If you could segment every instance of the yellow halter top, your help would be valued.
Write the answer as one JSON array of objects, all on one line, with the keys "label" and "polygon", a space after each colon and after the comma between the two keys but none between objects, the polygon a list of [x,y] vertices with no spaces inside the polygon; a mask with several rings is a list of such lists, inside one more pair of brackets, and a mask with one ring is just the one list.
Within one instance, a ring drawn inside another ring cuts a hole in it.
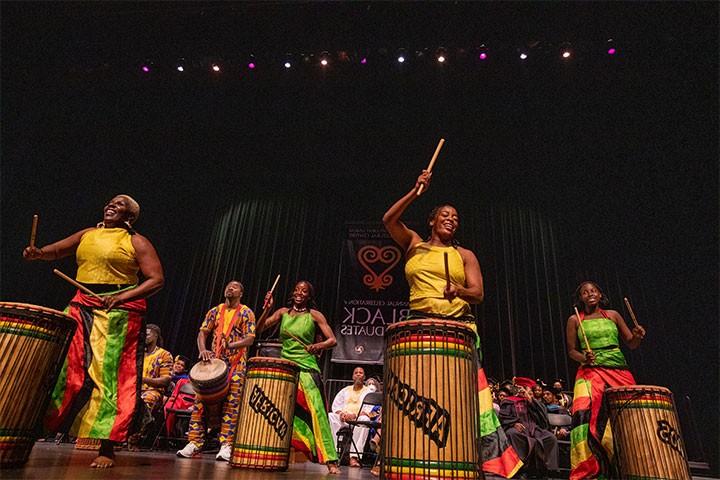
[{"label": "yellow halter top", "polygon": [[107,284],[130,285],[137,284],[138,280],[137,272],[139,268],[130,234],[125,228],[98,228],[87,232],[83,235],[76,251],[76,259],[78,266],[76,278],[79,282],[90,284]]},{"label": "yellow halter top", "polygon": [[405,267],[405,273],[410,289],[410,309],[428,313],[432,313],[455,317],[459,317],[471,314],[470,304],[457,296],[451,301],[444,298],[443,294],[446,284],[444,261],[444,253],[448,254],[449,275],[452,282],[461,285],[465,285],[465,276],[464,263],[459,251],[454,247],[433,246],[425,242],[421,242],[411,248],[408,254]]}]

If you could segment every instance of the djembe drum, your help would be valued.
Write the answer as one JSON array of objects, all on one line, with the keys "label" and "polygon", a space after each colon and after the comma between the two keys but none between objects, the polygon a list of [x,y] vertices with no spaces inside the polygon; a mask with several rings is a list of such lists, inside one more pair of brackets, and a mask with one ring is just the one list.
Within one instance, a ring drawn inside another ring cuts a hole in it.
[{"label": "djembe drum", "polygon": [[232,455],[229,463],[233,466],[256,469],[282,471],[287,470],[293,429],[293,423],[299,368],[295,363],[284,359],[264,357],[253,357],[248,361],[246,381],[242,397],[238,419],[238,425],[242,425],[237,431]]},{"label": "djembe drum", "polygon": [[189,373],[189,379],[194,388],[197,400],[202,402],[205,417],[209,427],[216,427],[221,424],[222,403],[227,397],[229,390],[229,369],[227,364],[222,360],[214,358],[207,362],[202,361],[193,366]]},{"label": "djembe drum", "polygon": [[657,479],[687,480],[691,478],[686,454],[672,394],[667,388],[657,386],[636,385],[606,389],[605,394],[613,436],[616,462],[621,478],[626,479],[652,478]]},{"label": "djembe drum", "polygon": [[50,398],[76,327],[76,320],[62,312],[34,305],[0,302],[0,380],[0,445],[0,467],[20,466],[27,461],[34,443],[39,436],[40,422],[48,407]]},{"label": "djembe drum", "polygon": [[476,335],[470,327],[460,322],[427,319],[398,322],[389,326],[386,331],[382,453],[384,460],[380,477],[388,479],[483,478],[478,442],[479,427],[478,411]]}]

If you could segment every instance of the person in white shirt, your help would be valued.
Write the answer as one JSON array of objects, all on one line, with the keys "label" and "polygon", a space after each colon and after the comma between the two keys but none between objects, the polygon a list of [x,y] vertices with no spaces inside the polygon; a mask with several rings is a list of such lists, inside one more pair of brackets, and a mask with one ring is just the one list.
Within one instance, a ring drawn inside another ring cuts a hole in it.
[{"label": "person in white shirt", "polygon": [[[365,373],[363,367],[356,367],[353,372],[353,384],[344,388],[335,396],[331,410],[328,415],[333,436],[337,449],[337,432],[342,428],[348,425],[346,422],[355,420],[366,421],[370,421],[366,411],[360,412],[361,405],[366,394],[372,392],[373,388],[364,385],[365,377]],[[358,427],[353,429],[353,440],[355,445],[361,452],[364,447],[369,433],[369,428]],[[358,452],[353,449],[350,452],[349,467],[360,467],[361,465],[358,459]]]}]

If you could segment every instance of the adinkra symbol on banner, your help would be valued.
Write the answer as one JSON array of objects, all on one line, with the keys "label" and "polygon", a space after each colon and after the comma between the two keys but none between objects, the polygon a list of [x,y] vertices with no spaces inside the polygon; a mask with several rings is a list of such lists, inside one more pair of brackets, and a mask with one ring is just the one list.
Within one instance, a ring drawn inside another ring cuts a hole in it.
[{"label": "adinkra symbol on banner", "polygon": [[[363,275],[363,283],[372,290],[377,292],[390,286],[393,283],[394,277],[388,273],[397,265],[401,258],[401,252],[396,246],[386,246],[380,247],[372,245],[366,245],[359,250],[357,256],[358,261],[368,273]],[[379,273],[377,272],[371,266],[377,263],[387,267]]]}]

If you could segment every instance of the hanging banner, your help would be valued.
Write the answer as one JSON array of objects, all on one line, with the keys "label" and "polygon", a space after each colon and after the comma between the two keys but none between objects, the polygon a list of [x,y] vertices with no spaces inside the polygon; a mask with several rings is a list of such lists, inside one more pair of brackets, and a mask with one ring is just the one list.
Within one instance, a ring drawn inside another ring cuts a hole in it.
[{"label": "hanging banner", "polygon": [[404,277],[404,253],[391,238],[381,223],[347,223],[340,271],[338,316],[335,320],[335,333],[338,343],[333,350],[332,361],[342,363],[369,364],[383,364],[385,326],[405,319],[408,313],[408,287]]}]

